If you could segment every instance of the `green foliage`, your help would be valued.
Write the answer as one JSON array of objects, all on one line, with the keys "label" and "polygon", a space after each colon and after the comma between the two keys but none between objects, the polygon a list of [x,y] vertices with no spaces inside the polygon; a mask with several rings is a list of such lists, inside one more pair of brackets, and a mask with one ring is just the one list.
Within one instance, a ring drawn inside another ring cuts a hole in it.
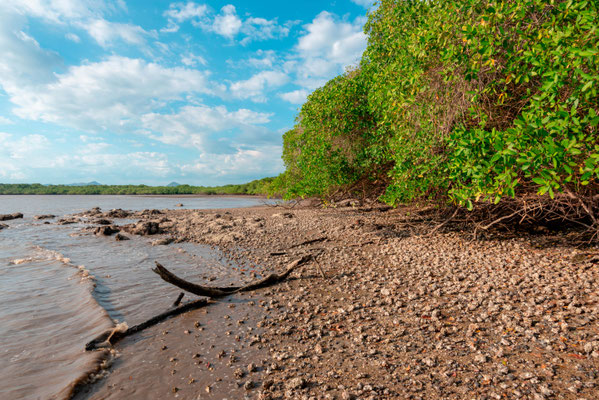
[{"label": "green foliage", "polygon": [[299,113],[297,126],[283,135],[284,143],[283,159],[287,167],[286,173],[275,181],[275,187],[286,192],[287,197],[321,196],[326,198],[337,188],[351,185],[359,180],[376,174],[375,164],[385,155],[379,154],[372,158],[376,144],[372,140],[371,134],[375,125],[367,106],[367,84],[360,70],[351,70],[329,82],[323,87],[311,94]]},{"label": "green foliage", "polygon": [[448,163],[448,177],[454,183],[449,195],[462,205],[479,198],[497,202],[505,195],[514,197],[518,188],[524,186],[535,187],[540,195],[547,193],[553,198],[556,192],[566,189],[578,192],[584,191],[584,187],[599,177],[599,140],[597,133],[598,82],[599,38],[597,27],[597,2],[573,1],[565,2],[519,1],[489,5],[479,11],[476,21],[462,28],[462,39],[467,45],[463,52],[469,54],[466,74],[488,83],[474,91],[468,121],[453,131],[449,141],[451,153]]},{"label": "green foliage", "polygon": [[405,203],[425,198],[452,202],[470,207],[476,201],[500,201],[502,197],[532,191],[553,197],[557,192],[565,190],[580,194],[596,192],[599,181],[598,90],[598,3],[594,1],[561,1],[513,0],[504,2],[463,0],[439,1],[382,0],[378,8],[370,14],[365,30],[368,35],[368,46],[359,68],[334,79],[312,94],[302,108],[295,128],[285,135],[284,160],[288,169],[276,182],[289,196],[326,195],[367,177],[382,173],[388,176],[384,200],[392,204]]},{"label": "green foliage", "polygon": [[173,187],[163,186],[131,185],[101,185],[79,186],[53,185],[29,184],[0,184],[0,195],[20,195],[24,194],[33,195],[172,195],[193,194],[216,195],[235,195],[239,194],[256,195],[266,195],[269,187],[275,178],[265,178],[260,180],[256,180],[245,184],[210,187],[183,185]]}]

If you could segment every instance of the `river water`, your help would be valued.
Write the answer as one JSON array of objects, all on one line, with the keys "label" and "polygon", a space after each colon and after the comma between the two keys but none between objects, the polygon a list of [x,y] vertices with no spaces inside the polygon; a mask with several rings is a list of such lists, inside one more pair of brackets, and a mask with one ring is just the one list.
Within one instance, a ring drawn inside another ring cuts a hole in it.
[{"label": "river water", "polygon": [[22,212],[25,218],[3,222],[10,227],[0,231],[0,399],[48,399],[68,397],[74,382],[88,374],[99,362],[97,353],[84,351],[84,344],[117,323],[125,322],[131,327],[170,307],[179,292],[158,278],[151,270],[156,259],[182,278],[198,281],[208,279],[216,285],[224,285],[239,281],[238,270],[217,251],[198,244],[181,244],[166,246],[151,246],[151,239],[132,236],[130,241],[117,242],[113,238],[81,233],[86,224],[61,225],[35,220],[34,215],[53,214],[59,217],[99,207],[104,211],[116,208],[131,210],[170,209],[183,202],[184,208],[203,209],[246,207],[264,204],[263,199],[244,197],[52,196],[0,196],[0,214]]}]

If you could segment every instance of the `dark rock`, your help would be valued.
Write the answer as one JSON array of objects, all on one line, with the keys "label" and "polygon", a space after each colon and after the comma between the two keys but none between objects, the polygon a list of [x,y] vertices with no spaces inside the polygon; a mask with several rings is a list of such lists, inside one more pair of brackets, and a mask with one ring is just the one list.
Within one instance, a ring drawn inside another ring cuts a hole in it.
[{"label": "dark rock", "polygon": [[9,225],[4,224],[0,224],[0,230],[2,230],[9,227],[7,226]]},{"label": "dark rock", "polygon": [[54,215],[49,214],[47,215],[38,215],[34,217],[35,220],[52,219],[57,217]]},{"label": "dark rock", "polygon": [[77,218],[71,218],[67,219],[61,219],[56,223],[60,225],[65,225],[74,224],[79,222],[81,221]]},{"label": "dark rock", "polygon": [[163,213],[162,211],[155,209],[151,209],[153,210],[145,209],[147,210],[143,210],[141,213],[142,216],[155,215],[162,215]]},{"label": "dark rock", "polygon": [[101,225],[111,225],[113,222],[107,219],[99,219],[94,221],[93,222],[93,223]]},{"label": "dark rock", "polygon": [[130,240],[130,238],[119,233],[117,235],[116,233],[115,240],[118,241],[123,241]]},{"label": "dark rock", "polygon": [[4,221],[17,219],[21,219],[23,218],[23,214],[21,213],[15,213],[11,214],[4,214],[0,215],[0,221]]},{"label": "dark rock", "polygon": [[106,236],[110,236],[113,234],[120,232],[119,228],[115,226],[107,225],[109,226],[103,226],[99,227],[94,230],[94,233],[99,236],[103,235]]},{"label": "dark rock", "polygon": [[144,222],[138,222],[137,224],[124,227],[124,230],[132,234],[140,235],[144,236],[149,235],[153,235],[163,233],[158,223],[154,221],[146,221]]},{"label": "dark rock", "polygon": [[113,218],[126,218],[130,216],[131,214],[130,212],[119,208],[120,209],[114,209],[106,213],[105,214],[106,217]]},{"label": "dark rock", "polygon": [[174,206],[176,207],[181,207],[185,206],[181,203],[179,203]]},{"label": "dark rock", "polygon": [[82,213],[83,215],[94,216],[101,214],[101,208],[97,207],[95,207],[91,209]]}]

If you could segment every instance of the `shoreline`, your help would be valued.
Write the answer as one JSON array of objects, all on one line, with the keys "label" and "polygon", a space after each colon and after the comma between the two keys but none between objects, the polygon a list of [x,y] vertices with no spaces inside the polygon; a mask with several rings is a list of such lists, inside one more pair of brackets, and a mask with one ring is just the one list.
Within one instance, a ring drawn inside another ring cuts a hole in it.
[{"label": "shoreline", "polygon": [[[256,329],[261,332],[250,341],[268,350],[269,356],[255,368],[248,367],[227,378],[246,390],[248,397],[264,399],[298,398],[377,399],[499,398],[562,399],[593,399],[599,394],[599,303],[598,249],[577,250],[569,244],[567,233],[500,235],[484,240],[472,241],[469,234],[449,227],[426,237],[427,226],[402,210],[342,208],[335,209],[293,208],[263,206],[238,209],[202,210],[171,210],[158,218],[148,214],[142,220],[154,220],[177,242],[194,242],[214,246],[234,260],[279,272],[289,261],[310,253],[318,259],[295,274],[288,282],[252,293],[263,299],[252,313],[257,315]],[[168,323],[183,331],[183,324],[174,319]],[[111,374],[128,373],[116,368]]]},{"label": "shoreline", "polygon": [[278,198],[271,198],[265,195],[243,194],[172,194],[8,194],[0,193],[0,197],[3,196],[88,196],[92,197],[107,196],[121,196],[144,197],[148,197],[169,198],[173,197],[190,198],[212,198],[216,197],[223,198],[233,198],[244,197],[265,199],[282,200]]}]

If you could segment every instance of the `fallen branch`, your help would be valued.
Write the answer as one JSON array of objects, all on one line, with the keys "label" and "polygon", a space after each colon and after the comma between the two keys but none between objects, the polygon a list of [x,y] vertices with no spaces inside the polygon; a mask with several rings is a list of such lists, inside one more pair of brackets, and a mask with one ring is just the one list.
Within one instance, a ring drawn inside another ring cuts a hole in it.
[{"label": "fallen branch", "polygon": [[112,329],[105,332],[86,344],[85,349],[88,351],[111,346],[122,339],[159,323],[171,317],[206,306],[210,303],[205,299],[201,299],[186,304],[158,315],[142,323],[129,328],[124,331],[120,331],[117,329]]},{"label": "fallen branch", "polygon": [[[194,294],[213,298],[226,296],[234,293],[250,291],[261,288],[273,285],[284,280],[296,269],[314,258],[312,255],[307,255],[290,263],[286,271],[281,274],[277,274],[273,273],[265,278],[241,287],[208,287],[195,284],[182,279],[173,274],[156,261],[156,267],[152,270],[156,273],[165,281]],[[201,299],[168,311],[158,315],[140,324],[134,326],[123,331],[117,327],[103,333],[91,341],[87,343],[85,347],[86,351],[109,347],[113,345],[125,337],[134,334],[159,323],[171,317],[206,306],[211,303],[205,299]],[[176,304],[183,298],[182,292],[175,303]]]},{"label": "fallen branch", "polygon": [[156,273],[165,281],[186,291],[200,296],[211,297],[209,298],[223,297],[234,293],[240,289],[240,287],[224,287],[220,288],[203,286],[195,284],[180,278],[168,270],[156,261],[156,268],[151,269]]},{"label": "fallen branch", "polygon": [[250,291],[269,286],[280,282],[286,279],[289,274],[312,259],[312,255],[307,255],[290,263],[286,271],[281,274],[272,274],[260,280],[241,287],[210,287],[195,284],[180,278],[168,270],[156,261],[156,267],[152,270],[156,273],[165,281],[184,290],[197,295],[213,298],[223,297],[234,293]]},{"label": "fallen branch", "polygon": [[175,307],[179,306],[185,294],[184,292],[181,292],[175,301],[173,305]]},{"label": "fallen branch", "polygon": [[293,245],[288,248],[290,249],[302,246],[320,242],[325,241],[329,238],[327,237],[319,237],[321,238],[310,239],[312,240],[307,240],[298,244]]}]

